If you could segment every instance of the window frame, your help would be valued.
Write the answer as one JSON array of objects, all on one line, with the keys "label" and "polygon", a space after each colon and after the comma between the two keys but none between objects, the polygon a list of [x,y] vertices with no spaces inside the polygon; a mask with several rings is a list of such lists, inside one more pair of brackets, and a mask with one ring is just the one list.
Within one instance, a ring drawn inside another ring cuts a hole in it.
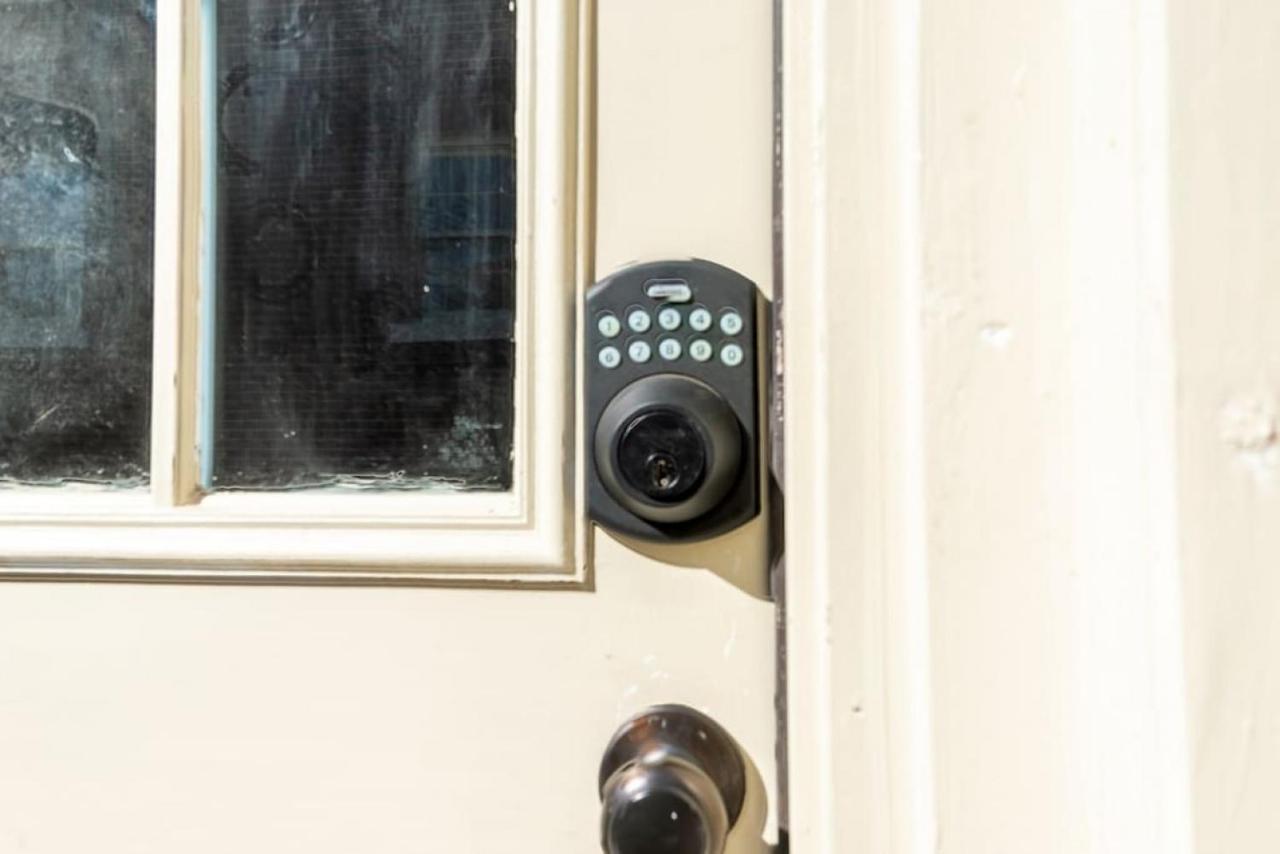
[{"label": "window frame", "polygon": [[157,5],[156,171],[151,487],[134,491],[72,487],[0,490],[0,577],[235,582],[583,585],[585,543],[575,422],[577,305],[590,265],[585,214],[587,149],[579,105],[588,104],[579,0],[527,0],[517,3],[517,236],[513,480],[510,492],[356,493],[338,490],[203,493],[200,487],[201,344],[212,331],[207,312],[208,187],[202,162],[204,133],[213,115],[202,95],[210,70],[205,32],[215,0],[181,0]]}]

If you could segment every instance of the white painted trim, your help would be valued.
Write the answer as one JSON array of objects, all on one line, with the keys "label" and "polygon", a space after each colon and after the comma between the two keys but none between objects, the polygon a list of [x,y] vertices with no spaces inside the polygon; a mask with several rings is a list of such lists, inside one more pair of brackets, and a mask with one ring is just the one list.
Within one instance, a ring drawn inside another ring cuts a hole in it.
[{"label": "white painted trim", "polygon": [[151,473],[152,493],[161,508],[175,503],[183,488],[176,482],[178,456],[183,428],[181,423],[182,391],[179,370],[183,362],[183,322],[185,270],[184,219],[188,208],[184,180],[186,165],[185,145],[188,109],[184,95],[189,43],[186,24],[190,4],[186,1],[156,4],[156,96],[155,185],[151,447]]},{"label": "white painted trim", "polygon": [[87,489],[0,491],[0,577],[62,577],[58,565],[80,566],[73,575],[134,578],[140,565],[152,566],[154,575],[182,579],[227,580],[217,567],[232,564],[245,567],[240,576],[274,578],[295,567],[300,581],[369,579],[371,567],[398,580],[447,581],[462,572],[470,581],[527,574],[534,584],[549,576],[579,584],[585,537],[576,472],[574,339],[580,278],[577,233],[580,212],[578,96],[580,83],[578,0],[547,0],[518,4],[517,164],[518,203],[515,419],[512,491],[505,494],[442,492],[390,494],[340,492],[200,494],[196,407],[201,273],[201,217],[209,214],[200,203],[202,138],[200,0],[158,6],[157,55],[157,194],[152,495]]},{"label": "white painted trim", "polygon": [[[785,189],[789,796],[791,847],[800,854],[933,854],[938,851],[1035,850],[1184,854],[1194,851],[1180,564],[1178,355],[1172,307],[1168,5],[1155,0],[1090,0],[1042,9],[1012,0],[991,5],[994,23],[952,29],[967,13],[942,0],[790,0],[785,5]],[[985,339],[984,319],[1017,312],[1020,338]],[[1018,496],[1051,503],[1058,514],[1018,513]],[[1005,460],[983,456],[1003,440],[1016,447]],[[988,477],[990,489],[959,481]]]},{"label": "white painted trim", "polygon": [[1076,601],[1074,609],[1075,671],[1068,680],[1077,778],[1091,851],[1192,854],[1189,746],[1187,742],[1177,487],[1176,341],[1172,313],[1169,216],[1169,122],[1167,6],[1159,0],[1080,0],[1069,7],[1072,89],[1071,316],[1070,393],[1073,398],[1072,525]]},{"label": "white painted trim", "polygon": [[919,190],[919,5],[891,0],[799,0],[784,4],[784,240],[786,293],[787,615],[789,818],[792,849],[807,854],[855,851],[924,854],[935,850],[930,680],[929,587],[924,544],[923,444]]}]

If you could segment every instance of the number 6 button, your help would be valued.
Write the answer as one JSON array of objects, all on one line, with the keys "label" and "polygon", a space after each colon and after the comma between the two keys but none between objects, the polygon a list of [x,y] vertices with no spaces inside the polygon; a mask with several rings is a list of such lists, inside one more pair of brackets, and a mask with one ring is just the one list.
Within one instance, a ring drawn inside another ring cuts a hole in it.
[{"label": "number 6 button", "polygon": [[621,354],[617,348],[612,346],[606,346],[599,351],[598,358],[600,363],[604,368],[612,370],[618,367],[621,363],[622,359]]}]

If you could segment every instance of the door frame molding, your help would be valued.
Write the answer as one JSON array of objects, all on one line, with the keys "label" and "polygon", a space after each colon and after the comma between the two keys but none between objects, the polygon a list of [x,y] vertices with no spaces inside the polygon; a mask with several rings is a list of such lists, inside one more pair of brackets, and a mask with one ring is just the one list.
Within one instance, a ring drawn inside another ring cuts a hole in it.
[{"label": "door frame molding", "polygon": [[932,851],[934,804],[930,719],[928,594],[925,564],[921,336],[917,322],[921,306],[919,179],[919,72],[915,42],[919,32],[918,4],[884,0],[787,0],[783,17],[783,246],[786,289],[786,585],[789,835],[795,851],[815,854],[840,851]]},{"label": "door frame molding", "polygon": [[[932,854],[939,850],[1117,850],[1176,854],[1193,850],[1192,748],[1187,728],[1186,645],[1201,639],[1182,619],[1184,467],[1208,455],[1178,435],[1189,423],[1179,398],[1187,360],[1205,346],[1175,324],[1174,298],[1208,305],[1207,285],[1179,279],[1169,216],[1204,186],[1169,166],[1184,144],[1177,121],[1178,6],[1155,0],[1091,0],[1065,5],[989,0],[981,13],[939,0],[788,0],[784,5],[784,261],[786,286],[786,595],[790,841],[802,853]],[[1203,124],[1213,152],[1220,152],[1222,128]],[[1257,93],[1246,90],[1238,109],[1256,113]],[[1268,149],[1247,138],[1245,163]]]}]

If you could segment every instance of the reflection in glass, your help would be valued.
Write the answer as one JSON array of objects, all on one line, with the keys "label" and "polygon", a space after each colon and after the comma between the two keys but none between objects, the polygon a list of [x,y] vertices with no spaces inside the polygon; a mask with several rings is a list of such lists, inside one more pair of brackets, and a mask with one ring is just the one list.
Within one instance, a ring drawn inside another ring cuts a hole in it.
[{"label": "reflection in glass", "polygon": [[148,473],[154,166],[154,3],[125,0],[78,3],[28,0],[0,5],[0,484],[54,485],[75,481],[127,486],[145,483]]},{"label": "reflection in glass", "polygon": [[218,339],[212,487],[262,489],[338,486],[389,489],[444,485],[475,489],[508,489],[511,483],[515,208],[514,116],[515,12],[510,0],[221,0],[218,4]]}]

